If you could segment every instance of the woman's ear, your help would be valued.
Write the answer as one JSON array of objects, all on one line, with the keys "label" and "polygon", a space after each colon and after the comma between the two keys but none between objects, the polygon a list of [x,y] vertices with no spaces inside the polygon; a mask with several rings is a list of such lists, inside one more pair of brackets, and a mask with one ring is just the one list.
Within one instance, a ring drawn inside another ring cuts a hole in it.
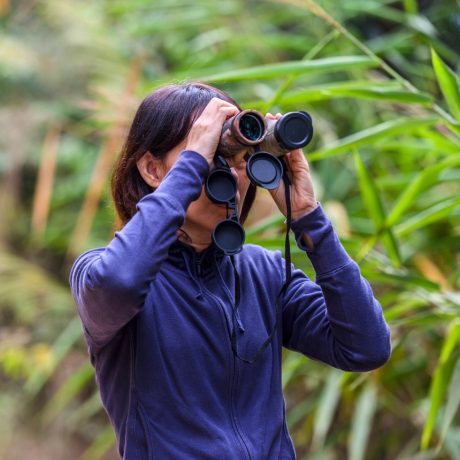
[{"label": "woman's ear", "polygon": [[151,153],[147,151],[142,157],[138,159],[136,163],[138,169],[141,176],[148,185],[156,190],[164,176],[164,168],[162,160],[154,157]]}]

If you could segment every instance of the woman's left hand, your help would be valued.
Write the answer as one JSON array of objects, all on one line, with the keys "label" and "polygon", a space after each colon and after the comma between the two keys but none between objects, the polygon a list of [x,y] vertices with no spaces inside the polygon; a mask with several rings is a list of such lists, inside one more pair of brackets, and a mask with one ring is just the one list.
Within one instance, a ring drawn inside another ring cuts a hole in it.
[{"label": "woman's left hand", "polygon": [[[291,212],[292,220],[297,220],[312,210],[317,206],[317,202],[310,173],[309,165],[301,149],[297,149],[287,153],[284,157],[288,169],[288,173],[291,183]],[[282,180],[278,189],[270,190],[270,192],[281,213],[287,217],[287,211],[285,197],[285,190],[284,183]],[[277,115],[267,114],[267,118],[278,119],[282,115],[278,113]]]}]

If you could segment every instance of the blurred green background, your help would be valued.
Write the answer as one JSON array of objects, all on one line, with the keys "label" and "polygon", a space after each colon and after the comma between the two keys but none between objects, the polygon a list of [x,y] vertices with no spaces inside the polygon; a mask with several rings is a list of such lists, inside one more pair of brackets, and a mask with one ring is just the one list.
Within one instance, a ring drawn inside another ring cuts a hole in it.
[{"label": "blurred green background", "polygon": [[[460,2],[456,0],[317,0],[222,0],[92,0],[0,0],[0,459],[92,460],[116,458],[113,434],[101,405],[67,282],[70,264],[81,251],[108,243],[114,231],[114,214],[107,179],[137,105],[144,96],[162,83],[199,79],[225,89],[245,107],[278,113],[303,108],[313,115],[316,136],[305,152],[312,168],[317,194],[349,253],[359,262],[363,275],[370,281],[392,330],[393,356],[384,368],[367,374],[344,373],[288,352],[284,357],[284,379],[288,421],[299,459],[401,460],[460,459],[460,316],[460,97],[458,73],[460,62]],[[247,241],[282,250],[284,219],[274,211],[271,201],[262,191],[247,226]],[[314,274],[306,257],[293,247],[293,261],[314,279]]]}]

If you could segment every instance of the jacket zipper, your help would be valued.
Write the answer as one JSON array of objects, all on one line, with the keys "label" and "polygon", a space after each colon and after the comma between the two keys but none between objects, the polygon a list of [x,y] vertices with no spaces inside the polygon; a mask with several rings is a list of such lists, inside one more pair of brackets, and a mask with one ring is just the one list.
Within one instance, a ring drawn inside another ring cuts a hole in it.
[{"label": "jacket zipper", "polygon": [[202,275],[202,271],[201,266],[202,258],[201,253],[200,255],[196,255],[195,261],[196,271],[198,279],[200,279]]},{"label": "jacket zipper", "polygon": [[248,459],[252,459],[249,449],[244,439],[242,431],[239,426],[236,415],[236,410],[234,406],[234,395],[236,388],[236,375],[237,361],[235,356],[232,356],[233,365],[230,392],[231,390],[231,406],[232,416],[234,420],[235,428],[245,449],[245,454],[246,452]]},{"label": "jacket zipper", "polygon": [[[250,460],[252,459],[249,449],[244,439],[238,424],[234,406],[235,381],[236,379],[236,357],[231,353],[232,366],[231,367],[230,390],[230,405],[232,425],[237,438],[240,443],[240,447],[245,457]],[[203,283],[201,283],[202,269],[201,263],[202,261],[201,255],[195,257],[195,265],[198,281],[205,293],[216,303],[220,310],[224,312],[225,321],[227,322],[227,316],[224,307],[220,304],[220,300],[209,291]],[[231,345],[228,337],[227,335],[228,344]]]}]

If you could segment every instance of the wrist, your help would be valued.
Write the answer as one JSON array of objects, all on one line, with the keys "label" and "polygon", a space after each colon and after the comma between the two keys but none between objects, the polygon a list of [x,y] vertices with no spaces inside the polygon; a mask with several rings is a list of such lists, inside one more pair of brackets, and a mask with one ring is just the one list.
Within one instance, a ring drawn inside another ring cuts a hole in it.
[{"label": "wrist", "polygon": [[291,220],[294,221],[300,220],[300,219],[313,212],[319,205],[318,201],[316,203],[306,207],[301,210],[297,211],[293,211],[291,214]]},{"label": "wrist", "polygon": [[209,158],[208,157],[207,155],[203,153],[203,149],[200,147],[196,147],[192,145],[186,145],[185,149],[183,150],[192,151],[193,151],[203,157],[207,162],[209,166],[211,165],[213,157]]}]

